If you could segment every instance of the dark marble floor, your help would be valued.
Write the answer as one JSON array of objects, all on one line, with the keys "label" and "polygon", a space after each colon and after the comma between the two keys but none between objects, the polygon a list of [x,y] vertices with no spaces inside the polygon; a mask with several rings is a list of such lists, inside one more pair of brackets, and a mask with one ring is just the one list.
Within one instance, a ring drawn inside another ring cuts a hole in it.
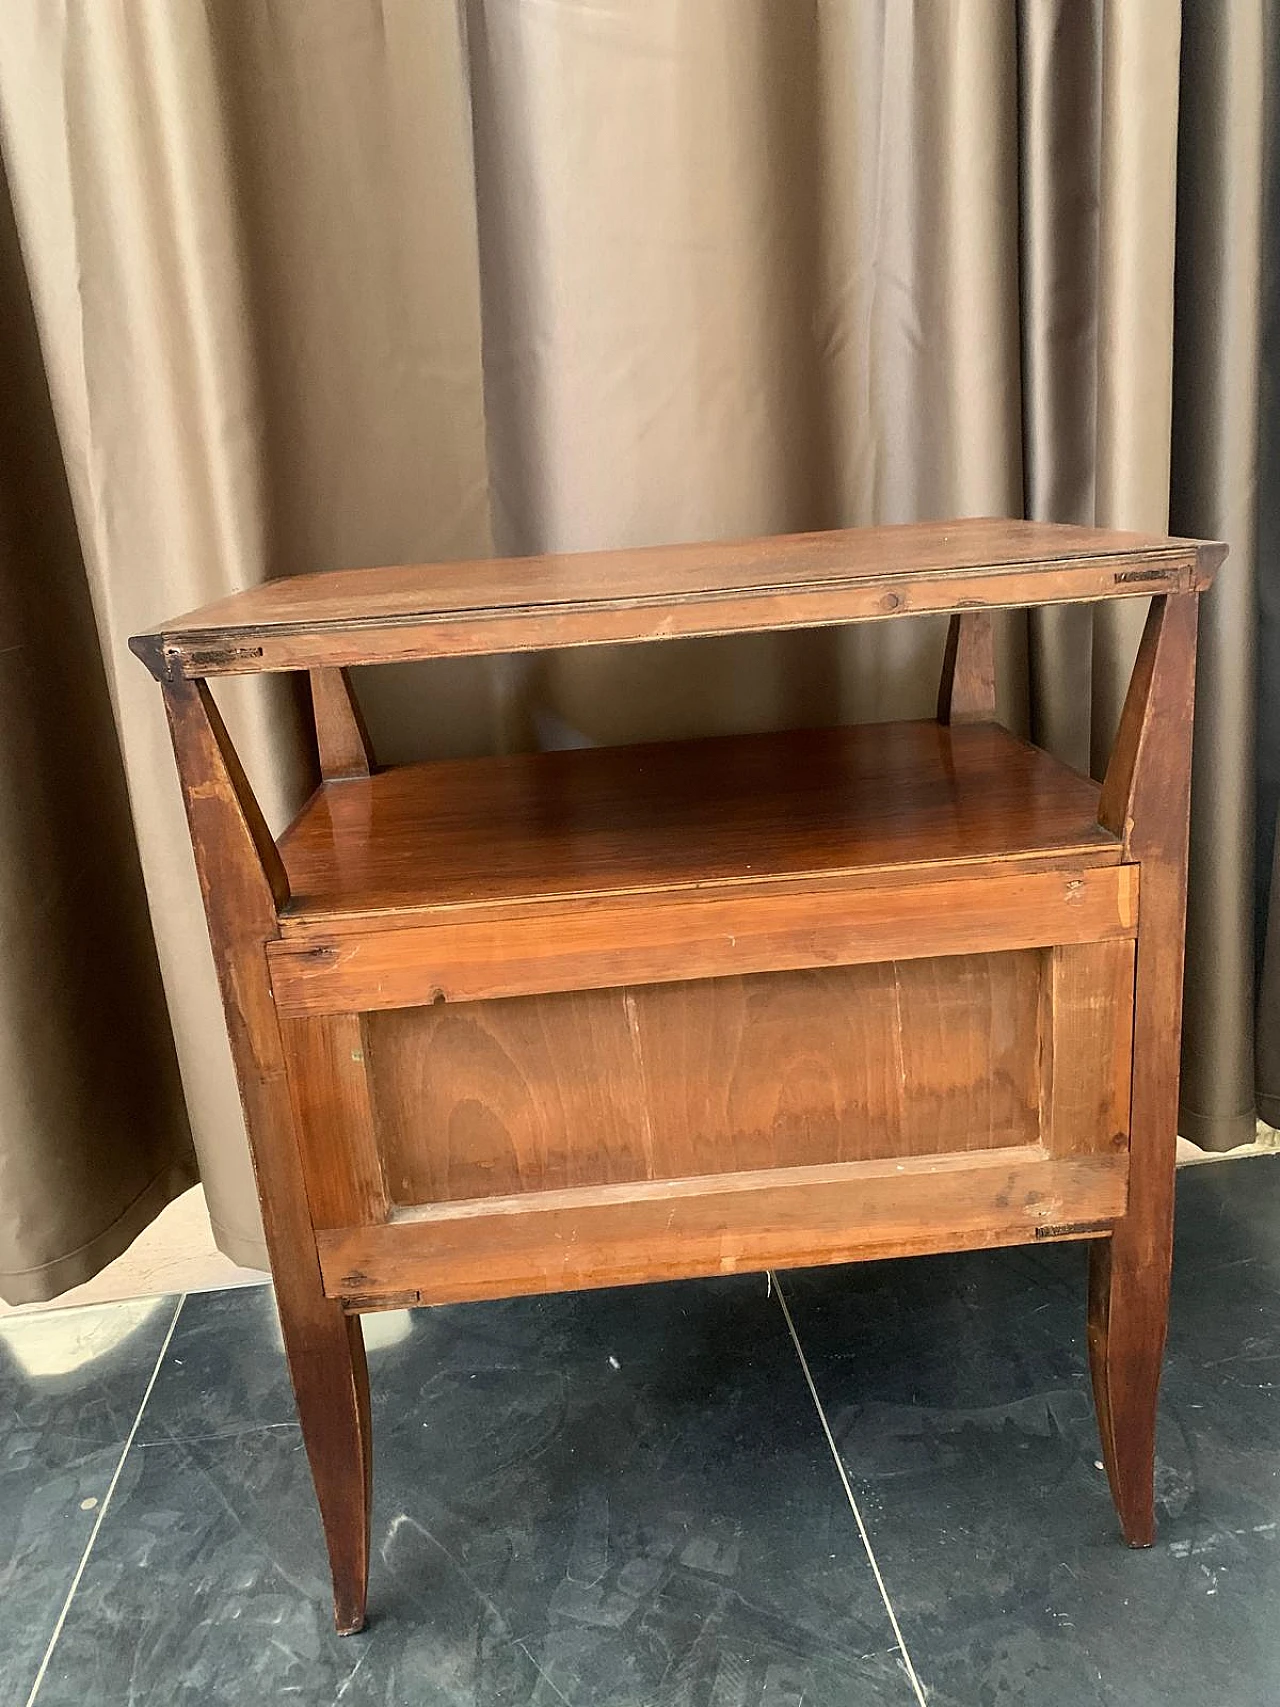
[{"label": "dark marble floor", "polygon": [[1280,1687],[1280,1159],[1258,1158],[1184,1172],[1159,1474],[1161,1540],[1145,1555],[1119,1544],[1100,1465],[1083,1358],[1081,1249],[1064,1245],[784,1275],[780,1292],[751,1277],[368,1318],[377,1461],[371,1626],[342,1641],[330,1629],[321,1542],[266,1288],[0,1321],[0,1706],[268,1703],[505,1707],[857,1707],[861,1704],[1273,1707]]}]

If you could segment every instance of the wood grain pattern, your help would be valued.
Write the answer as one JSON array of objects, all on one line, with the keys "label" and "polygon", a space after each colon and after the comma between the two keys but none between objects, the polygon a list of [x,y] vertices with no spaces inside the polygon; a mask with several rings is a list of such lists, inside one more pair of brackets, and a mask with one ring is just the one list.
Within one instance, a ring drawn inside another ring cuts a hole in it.
[{"label": "wood grain pattern", "polygon": [[360,1326],[324,1296],[278,1025],[268,978],[263,944],[276,932],[276,907],[287,892],[278,860],[206,684],[174,682],[165,687],[165,699],[237,1076],[248,1128],[285,1348],[331,1564],[335,1622],[340,1634],[352,1633],[364,1623],[369,1549],[371,1441],[367,1369]]},{"label": "wood grain pattern", "polygon": [[576,909],[533,906],[482,923],[456,922],[446,914],[425,926],[336,932],[274,942],[268,949],[276,1002],[282,1015],[338,1013],[689,979],[1035,947],[1134,936],[1138,915],[1138,874],[1134,866],[1061,867],[1024,874],[1011,862],[989,875],[781,893],[748,891],[725,898],[671,897],[659,908],[633,898]]},{"label": "wood grain pattern", "polygon": [[620,991],[556,994],[543,1000],[441,1005],[369,1015],[370,1052],[389,1195],[399,1205],[650,1176],[653,1159],[642,1094],[635,1077],[633,1051]]},{"label": "wood grain pattern", "polygon": [[[278,931],[276,914],[289,905],[290,893],[286,868],[209,687],[199,680],[186,692],[173,688],[164,698],[207,914],[212,903],[226,918],[222,937],[214,940],[215,953],[231,954],[233,945],[252,940],[256,947]],[[208,832],[197,843],[196,827]]]},{"label": "wood grain pattern", "polygon": [[1010,519],[967,520],[629,550],[344,571],[267,581],[129,642],[157,677],[319,668],[418,658],[817,625],[976,606],[1018,606],[1199,588],[1206,584],[1217,558],[1201,543]]},{"label": "wood grain pattern", "polygon": [[319,668],[310,670],[310,685],[321,775],[327,780],[369,776],[374,768],[373,752],[363,715],[346,669]]},{"label": "wood grain pattern", "polygon": [[892,870],[902,879],[914,868],[1069,854],[1119,860],[1119,840],[1098,824],[1098,786],[995,725],[942,729],[933,720],[412,765],[320,789],[280,840],[293,896],[280,924],[285,936],[352,917],[362,929],[371,914],[508,908],[513,903],[736,884]]},{"label": "wood grain pattern", "polygon": [[990,612],[979,611],[954,614],[949,623],[939,691],[937,714],[938,722],[945,725],[993,721],[996,713],[996,686],[994,632]]},{"label": "wood grain pattern", "polygon": [[316,1228],[344,1226],[386,1218],[388,1207],[367,1066],[366,1020],[357,1012],[341,1012],[326,1017],[280,1018],[280,1027],[313,1224]]},{"label": "wood grain pattern", "polygon": [[1101,1233],[1126,1205],[1126,1156],[1050,1158],[1038,1146],[906,1162],[855,1162],[810,1169],[713,1175],[701,1180],[598,1187],[546,1201],[524,1196],[409,1213],[382,1227],[320,1233],[318,1238],[326,1287],[333,1298],[416,1290],[424,1304],[600,1286],[990,1246]]},{"label": "wood grain pattern", "polygon": [[1123,1150],[1128,1146],[1135,954],[1133,942],[1113,940],[1058,945],[1047,952],[1042,989],[1042,1138],[1051,1153],[1060,1155],[1107,1148]]},{"label": "wood grain pattern", "polygon": [[1090,1259],[1089,1347],[1104,1459],[1125,1538],[1134,1546],[1150,1546],[1155,1538],[1154,1483],[1156,1414],[1167,1319],[1171,1264],[1197,617],[1195,597],[1153,599],[1100,801],[1104,822],[1123,838],[1127,857],[1141,862],[1143,921],[1136,956],[1130,1131],[1132,1190],[1128,1213]]},{"label": "wood grain pattern", "polygon": [[402,1206],[616,1182],[1025,1144],[1039,1137],[1037,1009],[1041,956],[1034,951],[762,976],[431,1007],[369,1017],[369,1043],[390,1196]]}]

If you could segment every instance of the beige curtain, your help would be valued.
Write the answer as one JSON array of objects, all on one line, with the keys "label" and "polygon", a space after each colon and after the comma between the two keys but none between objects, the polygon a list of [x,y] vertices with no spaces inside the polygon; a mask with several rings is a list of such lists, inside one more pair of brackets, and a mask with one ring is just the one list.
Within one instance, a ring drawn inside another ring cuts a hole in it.
[{"label": "beige curtain", "polygon": [[[0,152],[13,217],[0,230],[8,366],[0,486],[0,901],[9,951],[0,970],[0,1289],[11,1300],[47,1296],[93,1272],[193,1176],[192,1135],[220,1244],[240,1262],[261,1261],[256,1205],[158,695],[125,646],[130,632],[263,576],[352,564],[664,541],[969,513],[1009,513],[1226,536],[1234,554],[1206,609],[1196,790],[1183,1131],[1218,1148],[1251,1137],[1258,1094],[1280,1094],[1280,993],[1270,999],[1272,1083],[1254,1087],[1253,1012],[1255,725],[1255,495],[1269,17],[1262,0],[697,0],[218,0],[13,0],[0,11]],[[358,684],[383,758],[925,713],[935,688],[941,630],[925,619],[908,625],[365,672]],[[1080,766],[1099,765],[1115,725],[1140,611],[1008,617],[1002,631],[1002,714]],[[290,683],[228,693],[228,716],[277,824],[308,786],[309,760]]]}]

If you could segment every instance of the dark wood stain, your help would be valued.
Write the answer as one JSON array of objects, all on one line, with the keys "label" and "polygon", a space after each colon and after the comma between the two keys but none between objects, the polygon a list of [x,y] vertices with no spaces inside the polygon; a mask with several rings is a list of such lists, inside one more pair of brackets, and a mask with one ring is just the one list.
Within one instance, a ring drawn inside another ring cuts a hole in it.
[{"label": "dark wood stain", "polygon": [[[1224,552],[1216,545],[1021,522],[985,520],[566,557],[356,571],[268,583],[132,641],[163,687],[259,1186],[284,1342],[328,1547],[339,1631],[364,1622],[369,1543],[371,1427],[360,1312],[405,1305],[1067,1238],[1090,1240],[1089,1345],[1104,1459],[1124,1535],[1135,1546],[1152,1541],[1155,1412],[1168,1299],[1197,598]],[[428,656],[873,620],[927,610],[953,611],[936,721],[377,770],[345,667]],[[1113,755],[1101,789],[996,727],[990,608],[1146,594],[1156,588]],[[310,671],[324,783],[278,844],[271,838],[203,677],[281,668]]]}]

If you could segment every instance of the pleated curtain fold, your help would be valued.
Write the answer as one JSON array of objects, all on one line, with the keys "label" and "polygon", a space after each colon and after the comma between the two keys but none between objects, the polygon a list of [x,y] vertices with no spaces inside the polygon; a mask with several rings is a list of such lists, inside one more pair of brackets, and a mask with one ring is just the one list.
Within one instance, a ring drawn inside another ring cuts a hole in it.
[{"label": "pleated curtain fold", "polygon": [[[240,1263],[263,1262],[255,1194],[159,697],[125,644],[130,633],[263,577],[348,565],[663,542],[968,514],[1015,514],[1227,538],[1233,551],[1202,616],[1181,1130],[1211,1149],[1248,1141],[1258,1115],[1280,1119],[1280,909],[1268,905],[1280,779],[1280,515],[1266,471],[1276,450],[1276,161],[1270,145],[1278,41],[1268,0],[572,0],[317,0],[194,7],[163,0],[17,0],[0,10],[0,281],[8,357],[0,407],[0,1293],[14,1302],[53,1296],[117,1254],[171,1195],[202,1178],[220,1245]],[[370,670],[356,684],[384,759],[930,714],[943,628],[924,618],[907,624]],[[1143,613],[1127,605],[1004,616],[999,630],[1001,716],[1081,769],[1099,769],[1112,737]],[[222,694],[231,727],[277,826],[310,786],[311,761],[294,684],[279,679]]]}]

